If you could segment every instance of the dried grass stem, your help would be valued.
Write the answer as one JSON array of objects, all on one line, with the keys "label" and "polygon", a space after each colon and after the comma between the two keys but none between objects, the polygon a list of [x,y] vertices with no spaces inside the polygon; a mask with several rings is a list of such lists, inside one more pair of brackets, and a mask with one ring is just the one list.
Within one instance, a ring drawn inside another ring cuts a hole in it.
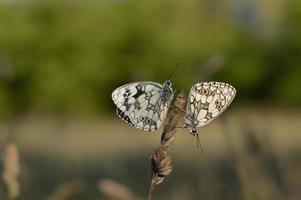
[{"label": "dried grass stem", "polygon": [[182,119],[183,112],[185,108],[186,103],[186,99],[185,95],[182,91],[176,98],[168,113],[166,123],[165,123],[161,137],[161,146],[156,149],[150,158],[151,164],[152,176],[151,183],[148,195],[148,200],[152,200],[152,194],[155,189],[155,187],[164,181],[165,177],[169,175],[172,171],[172,159],[169,153],[173,144],[175,139],[175,135],[180,123],[180,119]]}]

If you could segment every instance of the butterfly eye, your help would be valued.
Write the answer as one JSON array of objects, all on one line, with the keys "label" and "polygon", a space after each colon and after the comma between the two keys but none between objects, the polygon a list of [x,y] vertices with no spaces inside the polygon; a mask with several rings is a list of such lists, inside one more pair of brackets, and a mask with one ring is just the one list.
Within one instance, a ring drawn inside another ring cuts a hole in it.
[{"label": "butterfly eye", "polygon": [[146,121],[147,125],[148,123],[149,125],[151,120],[147,118]]},{"label": "butterfly eye", "polygon": [[210,91],[209,94],[210,96],[214,96],[215,92],[214,91]]},{"label": "butterfly eye", "polygon": [[167,86],[171,86],[172,84],[173,83],[169,80],[166,81]]},{"label": "butterfly eye", "polygon": [[217,105],[217,109],[219,110],[223,107],[221,105]]},{"label": "butterfly eye", "polygon": [[191,134],[194,135],[197,133],[196,129],[194,128],[193,127],[190,131]]},{"label": "butterfly eye", "polygon": [[137,101],[134,103],[135,107],[139,107],[140,105],[141,104]]}]

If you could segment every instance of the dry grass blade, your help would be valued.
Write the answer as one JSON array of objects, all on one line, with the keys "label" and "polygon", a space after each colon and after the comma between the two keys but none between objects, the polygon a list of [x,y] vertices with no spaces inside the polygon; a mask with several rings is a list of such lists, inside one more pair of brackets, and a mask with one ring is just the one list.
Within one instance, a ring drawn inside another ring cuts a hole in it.
[{"label": "dry grass blade", "polygon": [[71,180],[73,181],[66,182],[59,185],[57,187],[48,199],[49,200],[65,200],[74,198],[74,197],[82,192],[84,192],[83,191],[85,187],[83,183],[79,181],[75,180]]},{"label": "dry grass blade", "polygon": [[97,185],[100,191],[104,193],[107,197],[114,199],[127,200],[138,200],[142,198],[140,198],[134,195],[132,191],[125,186],[120,184],[115,181],[108,179],[101,179],[98,183]]},{"label": "dry grass blade", "polygon": [[7,190],[9,199],[15,199],[19,196],[20,192],[20,186],[18,181],[18,177],[20,172],[19,159],[19,153],[17,147],[13,144],[8,144],[5,149],[4,156],[4,170],[2,174],[3,182],[5,183]]},{"label": "dry grass blade", "polygon": [[169,152],[174,141],[175,137],[176,130],[180,123],[180,119],[182,119],[186,103],[186,98],[184,93],[180,93],[177,97],[172,107],[171,107],[167,117],[166,123],[164,126],[163,132],[161,138],[161,146],[155,150],[150,159],[151,161],[152,176],[151,185],[149,190],[148,199],[151,200],[152,198],[152,194],[156,186],[163,182],[166,176],[168,176],[172,171],[172,160]]}]

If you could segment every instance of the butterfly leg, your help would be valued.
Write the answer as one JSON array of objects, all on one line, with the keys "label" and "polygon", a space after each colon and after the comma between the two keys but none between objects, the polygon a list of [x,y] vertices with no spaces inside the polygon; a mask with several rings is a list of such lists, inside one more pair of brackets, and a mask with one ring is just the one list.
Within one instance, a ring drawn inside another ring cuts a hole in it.
[{"label": "butterfly leg", "polygon": [[201,144],[198,133],[197,132],[195,136],[196,138],[196,144],[198,149],[199,147],[199,145],[203,154],[204,152],[204,151]]}]

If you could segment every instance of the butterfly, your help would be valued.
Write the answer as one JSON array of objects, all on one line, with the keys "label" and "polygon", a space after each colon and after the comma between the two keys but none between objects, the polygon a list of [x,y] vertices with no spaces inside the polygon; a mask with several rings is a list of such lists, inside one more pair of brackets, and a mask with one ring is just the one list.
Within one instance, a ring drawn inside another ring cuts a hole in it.
[{"label": "butterfly", "polygon": [[118,116],[126,122],[135,127],[142,130],[149,131],[154,131],[160,128],[165,118],[170,105],[174,95],[172,87],[172,83],[169,79],[162,84],[162,85],[158,83],[149,81],[141,82],[130,83],[119,87],[112,92],[112,98],[114,102],[117,107],[116,111]]},{"label": "butterfly", "polygon": [[205,125],[209,123],[216,118],[223,112],[224,112],[233,100],[236,94],[236,91],[234,87],[226,83],[218,82],[212,81],[214,82],[201,82],[193,85],[188,96],[186,108],[185,124],[184,127],[189,128],[191,135],[198,136],[197,132],[197,128]]}]

